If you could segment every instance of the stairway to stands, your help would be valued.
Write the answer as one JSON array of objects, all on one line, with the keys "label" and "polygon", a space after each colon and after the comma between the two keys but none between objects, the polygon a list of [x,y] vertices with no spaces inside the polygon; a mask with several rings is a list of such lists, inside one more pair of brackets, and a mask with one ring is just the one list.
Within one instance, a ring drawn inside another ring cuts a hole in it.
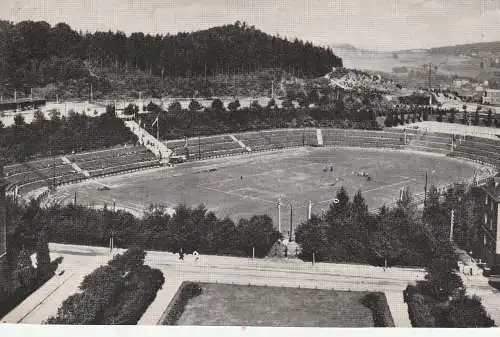
[{"label": "stairway to stands", "polygon": [[143,145],[150,151],[158,158],[167,162],[173,153],[174,152],[165,145],[165,144],[158,140],[143,128],[138,125],[135,121],[125,121],[125,125],[138,137],[139,143]]}]

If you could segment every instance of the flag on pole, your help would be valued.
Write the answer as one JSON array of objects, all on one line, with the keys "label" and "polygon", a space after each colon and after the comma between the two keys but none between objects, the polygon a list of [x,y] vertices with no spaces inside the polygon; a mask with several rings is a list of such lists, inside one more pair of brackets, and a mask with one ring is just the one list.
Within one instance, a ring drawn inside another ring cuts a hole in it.
[{"label": "flag on pole", "polygon": [[152,124],[152,127],[156,124],[158,123],[158,117],[159,117],[158,115]]}]

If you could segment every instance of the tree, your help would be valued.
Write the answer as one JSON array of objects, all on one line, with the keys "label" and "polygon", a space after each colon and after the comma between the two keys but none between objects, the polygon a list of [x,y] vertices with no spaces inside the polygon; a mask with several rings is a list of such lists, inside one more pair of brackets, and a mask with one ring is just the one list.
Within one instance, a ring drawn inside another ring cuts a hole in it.
[{"label": "tree", "polygon": [[327,212],[326,211],[325,220],[327,223],[331,223],[340,218],[346,217],[351,208],[351,205],[349,201],[349,196],[347,192],[343,186],[337,191],[336,198],[338,201],[338,203],[331,203]]},{"label": "tree", "polygon": [[282,101],[282,108],[285,109],[293,109],[294,107],[294,105],[290,99],[286,99]]},{"label": "tree", "polygon": [[328,259],[329,255],[329,245],[328,238],[325,232],[325,228],[320,218],[313,216],[312,218],[298,227],[295,232],[295,240],[301,247],[300,259],[307,261],[312,261],[313,252],[314,253],[316,262],[323,261]]},{"label": "tree", "polygon": [[36,252],[37,266],[40,270],[45,271],[50,264],[50,258],[49,251],[47,234],[46,230],[42,229],[38,234],[37,242],[36,247]]},{"label": "tree", "polygon": [[493,124],[492,119],[493,118],[492,115],[493,113],[491,107],[488,111],[487,119],[485,125],[489,127],[490,126]]},{"label": "tree", "polygon": [[42,123],[46,120],[43,112],[39,110],[35,110],[33,118],[34,122],[38,123]]},{"label": "tree", "polygon": [[387,127],[392,127],[394,122],[393,114],[390,111],[387,115],[386,120],[385,118],[384,125]]},{"label": "tree", "polygon": [[318,104],[318,103],[320,99],[319,95],[316,89],[313,89],[308,92],[306,102],[307,100],[308,105],[311,104]]},{"label": "tree", "polygon": [[214,111],[224,111],[224,106],[223,102],[219,99],[214,99],[212,102],[211,109]]},{"label": "tree", "polygon": [[202,109],[202,107],[200,103],[196,100],[192,99],[190,102],[189,106],[189,110],[192,111],[198,111]]},{"label": "tree", "polygon": [[60,111],[56,109],[51,109],[53,110],[49,110],[48,113],[49,116],[51,121],[56,122],[60,120],[61,115]]},{"label": "tree", "polygon": [[362,195],[360,190],[359,189],[355,195],[354,195],[352,204],[351,209],[351,211],[354,215],[358,217],[362,217],[368,215],[368,207]]},{"label": "tree", "polygon": [[125,108],[123,114],[126,115],[136,115],[138,113],[139,109],[137,106],[137,105],[131,103],[126,107]]},{"label": "tree", "polygon": [[237,100],[230,102],[228,105],[228,109],[233,112],[239,109],[241,105],[240,104],[239,100]]},{"label": "tree", "polygon": [[250,257],[252,254],[252,249],[255,248],[255,256],[260,257],[266,256],[273,245],[277,240],[281,238],[281,234],[275,230],[271,218],[266,215],[257,215],[251,217],[249,220],[245,219],[241,219],[238,224],[237,228],[239,240],[239,245],[244,252]]},{"label": "tree", "polygon": [[106,105],[106,108],[105,113],[109,115],[109,116],[116,117],[116,110],[114,105],[113,104],[110,104]]},{"label": "tree", "polygon": [[250,105],[250,109],[253,111],[257,111],[258,112],[262,111],[262,107],[258,101],[257,100],[253,100]]},{"label": "tree", "polygon": [[168,109],[169,112],[174,112],[172,113],[179,112],[182,110],[182,107],[179,101],[175,101],[169,104]]},{"label": "tree", "polygon": [[16,114],[16,116],[14,118],[14,122],[16,126],[21,126],[25,125],[25,120],[24,116],[20,114]]}]

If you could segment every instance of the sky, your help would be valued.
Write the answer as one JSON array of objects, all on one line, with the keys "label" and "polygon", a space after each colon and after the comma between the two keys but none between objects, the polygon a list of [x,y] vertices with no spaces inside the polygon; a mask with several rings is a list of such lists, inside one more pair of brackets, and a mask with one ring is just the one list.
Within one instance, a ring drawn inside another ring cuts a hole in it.
[{"label": "sky", "polygon": [[85,31],[119,30],[128,34],[139,31],[146,33],[161,34],[193,31],[219,25],[233,23],[238,20],[246,22],[267,33],[310,41],[320,45],[347,43],[357,47],[379,51],[425,48],[448,45],[500,40],[500,0],[223,0],[0,0],[0,19],[18,22],[23,20],[46,21],[52,25],[64,21],[74,29]]}]

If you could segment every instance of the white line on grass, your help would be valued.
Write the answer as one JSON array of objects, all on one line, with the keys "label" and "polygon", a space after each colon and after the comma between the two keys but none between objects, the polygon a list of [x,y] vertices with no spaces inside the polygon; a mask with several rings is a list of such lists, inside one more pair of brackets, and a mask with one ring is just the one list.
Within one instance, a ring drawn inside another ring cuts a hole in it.
[{"label": "white line on grass", "polygon": [[203,188],[207,190],[214,191],[219,193],[226,194],[231,196],[235,196],[244,199],[251,199],[267,203],[272,204],[276,203],[274,202],[276,201],[271,201],[264,199],[256,197],[238,194],[239,193],[233,193],[230,191],[224,191],[214,188],[198,185],[201,188]]}]

